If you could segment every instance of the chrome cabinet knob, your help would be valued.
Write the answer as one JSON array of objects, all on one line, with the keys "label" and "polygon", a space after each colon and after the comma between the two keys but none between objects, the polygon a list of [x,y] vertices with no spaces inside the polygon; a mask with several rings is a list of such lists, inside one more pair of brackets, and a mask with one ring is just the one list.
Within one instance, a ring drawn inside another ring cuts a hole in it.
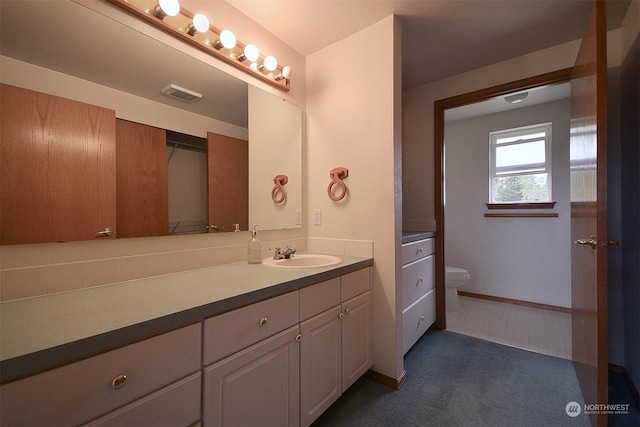
[{"label": "chrome cabinet knob", "polygon": [[303,335],[299,334],[295,337],[295,341],[299,343],[301,342],[302,336]]},{"label": "chrome cabinet knob", "polygon": [[344,313],[341,312],[338,317],[342,320],[344,317]]},{"label": "chrome cabinet knob", "polygon": [[266,326],[267,322],[267,318],[265,317],[261,319],[260,318],[259,325],[259,326],[263,327]]},{"label": "chrome cabinet knob", "polygon": [[351,312],[350,308],[347,308],[345,311],[346,314],[349,315],[351,314]]}]

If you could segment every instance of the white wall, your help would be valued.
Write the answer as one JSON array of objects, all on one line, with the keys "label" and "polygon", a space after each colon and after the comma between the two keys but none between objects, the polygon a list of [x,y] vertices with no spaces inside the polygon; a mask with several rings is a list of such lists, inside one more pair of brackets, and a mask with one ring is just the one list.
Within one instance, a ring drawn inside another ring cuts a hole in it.
[{"label": "white wall", "polygon": [[[571,307],[570,253],[569,142],[570,101],[564,100],[470,119],[448,122],[445,129],[446,170],[445,245],[445,264],[470,269],[471,279],[461,290],[488,295],[566,307]],[[559,214],[559,218],[484,218],[487,212],[489,173],[489,132],[548,122],[552,122],[552,199],[557,202],[553,212]]]},{"label": "white wall", "polygon": [[579,47],[579,41],[574,41],[512,59],[486,67],[407,90],[403,92],[403,218],[405,229],[432,229],[435,220],[434,199],[434,113],[433,106],[435,101],[470,92],[566,68],[573,66]]},{"label": "white wall", "polygon": [[[308,57],[307,66],[308,160],[308,210],[322,209],[322,225],[308,225],[309,237],[339,237],[347,239],[365,239],[374,241],[374,335],[375,371],[398,380],[403,371],[401,351],[401,326],[398,321],[400,297],[396,294],[396,283],[400,283],[399,277],[400,215],[398,210],[400,193],[398,178],[399,152],[400,98],[400,24],[391,16]],[[342,165],[350,170],[345,182],[349,189],[347,196],[341,202],[334,202],[327,196],[327,187],[330,183],[329,170]]]}]

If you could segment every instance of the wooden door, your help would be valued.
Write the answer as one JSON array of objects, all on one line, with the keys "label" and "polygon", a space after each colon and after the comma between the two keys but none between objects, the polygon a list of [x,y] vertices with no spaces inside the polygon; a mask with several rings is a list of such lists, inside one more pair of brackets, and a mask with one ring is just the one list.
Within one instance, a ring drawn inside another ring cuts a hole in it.
[{"label": "wooden door", "polygon": [[[607,301],[607,153],[606,134],[607,130],[606,75],[606,42],[605,1],[596,0],[571,77],[571,99],[572,109],[570,149],[571,216],[572,254],[571,268],[572,276],[572,334],[573,360],[586,404],[606,404],[608,400],[608,342]],[[591,416],[593,425],[607,425],[607,414]]]},{"label": "wooden door", "polygon": [[166,147],[166,130],[125,120],[117,119],[116,124],[116,159],[117,169],[116,176],[117,216],[116,220],[118,237],[142,237],[167,235],[169,230],[168,215],[168,179]]},{"label": "wooden door", "polygon": [[99,237],[97,233],[106,229],[114,230],[116,225],[115,180],[115,111],[51,95],[3,84],[0,90],[0,213],[1,244],[20,244],[93,239]]},{"label": "wooden door", "polygon": [[248,211],[249,207],[248,198],[249,187],[248,180],[249,173],[248,154],[248,141],[213,133],[208,133],[208,208],[209,232],[234,231],[234,224],[239,224],[240,230],[249,230]]}]

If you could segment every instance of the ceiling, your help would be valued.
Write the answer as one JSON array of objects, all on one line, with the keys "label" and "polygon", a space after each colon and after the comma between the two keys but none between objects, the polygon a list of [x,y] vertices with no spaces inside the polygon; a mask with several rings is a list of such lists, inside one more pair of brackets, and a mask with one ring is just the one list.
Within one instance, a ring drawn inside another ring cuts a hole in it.
[{"label": "ceiling", "polygon": [[[403,88],[407,89],[552,46],[581,38],[586,26],[592,2],[583,0],[226,0],[232,5],[303,55],[307,56],[392,14],[399,15],[403,30]],[[631,0],[607,0],[608,29],[619,28]],[[206,11],[208,0],[182,0],[185,7]]]}]

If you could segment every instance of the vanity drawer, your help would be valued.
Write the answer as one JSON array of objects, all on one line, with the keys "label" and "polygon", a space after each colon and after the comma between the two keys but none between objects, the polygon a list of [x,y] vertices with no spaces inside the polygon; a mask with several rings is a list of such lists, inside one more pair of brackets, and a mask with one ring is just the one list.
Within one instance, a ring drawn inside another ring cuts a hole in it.
[{"label": "vanity drawer", "polygon": [[434,287],[434,282],[433,263],[434,257],[431,255],[402,267],[402,279],[403,287],[402,298],[403,304],[402,306],[404,310],[415,301]]},{"label": "vanity drawer", "polygon": [[370,281],[370,266],[341,276],[341,303],[369,290],[371,286]]},{"label": "vanity drawer", "polygon": [[433,238],[421,240],[415,242],[407,243],[402,245],[402,263],[403,265],[417,260],[425,257],[433,253]]},{"label": "vanity drawer", "polygon": [[298,290],[276,297],[272,298],[207,319],[204,324],[204,364],[207,365],[248,346],[284,330],[289,327],[299,322],[298,298]]},{"label": "vanity drawer", "polygon": [[201,419],[201,403],[202,376],[201,372],[197,372],[160,390],[135,401],[104,416],[90,422],[84,427],[95,426],[131,427],[142,426],[192,426]]},{"label": "vanity drawer", "polygon": [[[201,366],[201,324],[198,323],[58,368],[0,386],[0,424],[13,426],[26,425],[77,425],[113,410],[199,370]],[[112,383],[119,375],[127,375],[125,385],[118,389],[112,388]]]},{"label": "vanity drawer", "polygon": [[337,277],[299,290],[300,306],[300,321],[303,321],[323,312],[340,304],[341,284],[340,278]]},{"label": "vanity drawer", "polygon": [[403,354],[405,354],[418,340],[435,321],[436,314],[435,303],[435,289],[433,289],[426,294],[403,312]]}]

